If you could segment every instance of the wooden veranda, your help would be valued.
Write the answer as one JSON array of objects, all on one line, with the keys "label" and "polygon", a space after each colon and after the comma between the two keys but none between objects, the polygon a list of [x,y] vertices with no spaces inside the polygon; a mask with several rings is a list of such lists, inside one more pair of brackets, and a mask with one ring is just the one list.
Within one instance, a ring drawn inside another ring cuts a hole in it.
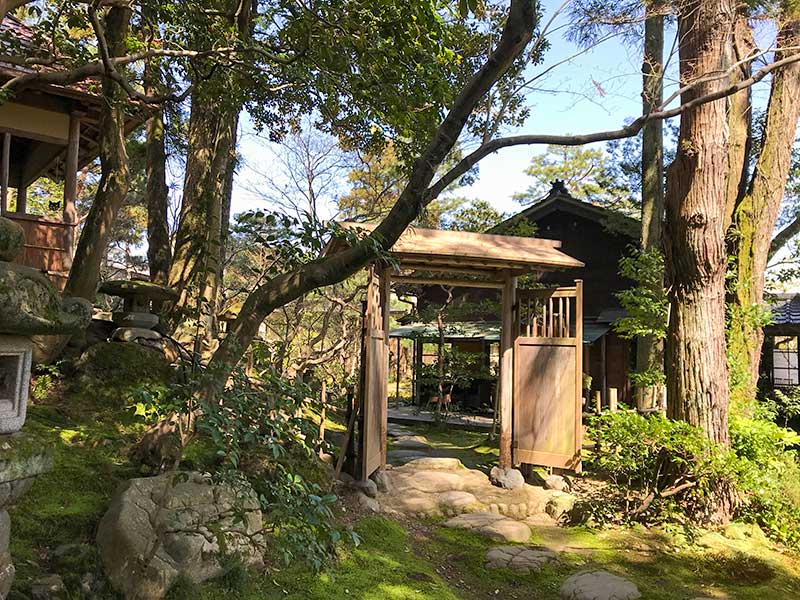
[{"label": "wooden veranda", "polygon": [[[390,250],[394,268],[385,262],[368,266],[368,286],[363,328],[362,364],[358,398],[360,416],[357,475],[366,478],[386,463],[386,430],[388,405],[389,305],[392,282],[499,289],[501,293],[501,330],[499,356],[498,402],[500,425],[500,466],[507,467],[521,463],[580,470],[582,361],[582,297],[580,280],[571,287],[527,291],[517,289],[517,279],[522,275],[557,269],[580,268],[584,264],[560,251],[560,242],[552,240],[416,228],[407,229]],[[343,227],[370,232],[375,226],[344,222]],[[341,242],[333,242],[325,252],[334,253],[342,249]]]},{"label": "wooden veranda", "polygon": [[[99,152],[100,117],[103,101],[96,81],[89,81],[68,85],[47,85],[33,84],[17,90],[12,97],[0,99],[0,214],[20,225],[25,232],[26,240],[23,253],[16,261],[45,272],[59,287],[63,286],[72,263],[74,243],[79,222],[76,205],[79,187],[79,171],[94,161]],[[63,183],[63,198],[48,197],[44,212],[31,206],[28,189],[41,177]],[[35,38],[34,32],[20,20],[8,14],[0,24],[0,35],[31,47]],[[126,135],[143,123],[149,112],[131,102],[131,110],[126,116],[124,128]],[[0,84],[29,72],[27,68],[0,61]]]}]

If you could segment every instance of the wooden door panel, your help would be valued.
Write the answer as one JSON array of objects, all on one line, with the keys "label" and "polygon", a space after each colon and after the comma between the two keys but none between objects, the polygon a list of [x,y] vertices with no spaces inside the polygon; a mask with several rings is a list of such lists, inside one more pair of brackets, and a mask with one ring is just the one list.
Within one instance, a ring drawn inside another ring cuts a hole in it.
[{"label": "wooden door panel", "polygon": [[572,345],[553,345],[537,342],[535,338],[519,338],[516,347],[514,420],[515,462],[573,469],[576,463],[576,448],[580,447],[576,439],[575,419],[581,419],[575,402],[576,390],[575,366],[576,348]]},{"label": "wooden door panel", "polygon": [[580,471],[581,464],[582,428],[581,418],[582,356],[582,282],[578,280],[572,288],[538,289],[521,291],[518,305],[517,326],[514,354],[513,417],[514,462]]}]

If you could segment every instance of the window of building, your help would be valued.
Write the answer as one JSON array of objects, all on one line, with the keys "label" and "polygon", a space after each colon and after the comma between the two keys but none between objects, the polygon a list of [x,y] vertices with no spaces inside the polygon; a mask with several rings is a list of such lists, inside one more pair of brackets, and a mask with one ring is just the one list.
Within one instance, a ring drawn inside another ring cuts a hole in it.
[{"label": "window of building", "polygon": [[773,361],[773,384],[777,387],[795,386],[800,384],[800,373],[798,357],[798,336],[776,336],[774,339],[773,351],[772,355]]}]

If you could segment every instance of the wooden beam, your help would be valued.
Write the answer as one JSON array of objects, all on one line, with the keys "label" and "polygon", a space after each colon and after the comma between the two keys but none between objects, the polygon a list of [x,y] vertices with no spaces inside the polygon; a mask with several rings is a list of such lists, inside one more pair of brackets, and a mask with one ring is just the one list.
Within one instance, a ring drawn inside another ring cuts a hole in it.
[{"label": "wooden beam", "polygon": [[463,279],[447,278],[419,277],[399,275],[392,276],[392,281],[400,283],[404,283],[424,285],[447,285],[457,287],[497,289],[503,289],[504,282],[494,281],[486,281]]},{"label": "wooden beam", "polygon": [[513,275],[507,274],[502,292],[502,306],[501,311],[502,325],[500,347],[499,351],[500,357],[499,391],[498,389],[500,419],[500,450],[499,463],[502,468],[512,468],[512,430],[513,408],[513,367],[514,341],[517,333],[513,332],[515,295],[517,280]]},{"label": "wooden beam", "polygon": [[582,467],[581,459],[583,431],[582,414],[583,364],[583,353],[584,349],[583,338],[583,284],[582,280],[575,280],[575,350],[577,354],[575,361],[576,368],[575,399],[576,404],[575,409],[575,427],[574,432],[576,444],[576,450],[577,462],[574,467],[576,472],[580,472]]},{"label": "wooden beam", "polygon": [[69,133],[65,165],[64,199],[63,216],[64,223],[77,223],[77,212],[75,207],[75,203],[77,196],[77,180],[78,164],[80,144],[80,115],[76,113],[70,114]]}]

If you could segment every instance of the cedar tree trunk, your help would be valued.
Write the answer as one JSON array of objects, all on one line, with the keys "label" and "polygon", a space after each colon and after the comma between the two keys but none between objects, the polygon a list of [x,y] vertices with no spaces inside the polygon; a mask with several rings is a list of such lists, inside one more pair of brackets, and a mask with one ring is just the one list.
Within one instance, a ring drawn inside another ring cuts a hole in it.
[{"label": "cedar tree trunk", "polygon": [[[671,309],[666,345],[666,378],[669,416],[703,428],[707,436],[714,442],[728,445],[728,408],[729,396],[725,336],[725,273],[726,269],[725,224],[728,153],[728,131],[726,102],[723,98],[688,109],[682,116],[676,158],[669,168],[666,195],[665,263]],[[734,12],[732,0],[688,0],[681,2],[678,22],[680,45],[680,75],[682,85],[724,68],[724,55],[732,29]],[[725,82],[718,79],[706,82],[683,93],[680,101],[685,104],[702,95],[721,89]]]},{"label": "cedar tree trunk", "polygon": [[[733,211],[730,238],[735,267],[735,278],[730,292],[731,316],[729,335],[729,351],[732,363],[742,370],[744,379],[736,396],[744,408],[754,400],[763,338],[763,331],[758,320],[757,308],[763,305],[765,274],[774,229],[784,194],[800,110],[800,64],[794,63],[777,71],[773,76],[763,135],[754,169],[745,193],[739,199]],[[778,49],[776,61],[796,52],[800,44],[800,20],[789,20],[783,24],[778,34]]]},{"label": "cedar tree trunk", "polygon": [[[166,152],[163,110],[159,110],[148,120],[146,128],[146,182],[148,262],[151,281],[163,285],[168,283],[171,260],[171,251],[168,221],[169,191],[166,179]],[[148,94],[155,95],[161,92],[160,70],[157,61],[150,61],[145,68],[145,87]]]},{"label": "cedar tree trunk", "polygon": [[[663,124],[659,119],[645,123],[642,132],[642,197],[641,220],[642,224],[641,245],[643,250],[656,249],[661,250],[664,206]],[[647,114],[662,103],[663,95],[663,71],[664,23],[663,8],[660,3],[649,2],[646,6],[644,53],[642,68],[643,78],[643,114]],[[636,371],[641,372],[663,372],[663,342],[650,335],[637,339]],[[663,385],[636,388],[635,395],[638,410],[643,410],[661,407],[663,403]],[[656,284],[663,287],[663,280]]]}]

